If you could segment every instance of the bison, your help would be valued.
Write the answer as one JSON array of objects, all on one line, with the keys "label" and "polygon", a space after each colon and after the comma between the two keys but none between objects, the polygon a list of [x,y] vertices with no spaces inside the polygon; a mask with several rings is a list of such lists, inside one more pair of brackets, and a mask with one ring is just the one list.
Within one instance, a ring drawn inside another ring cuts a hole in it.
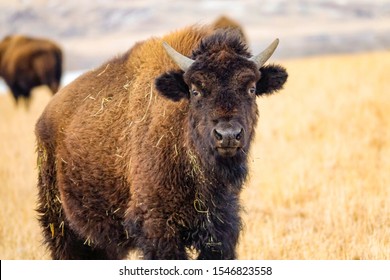
[{"label": "bison", "polygon": [[251,55],[238,32],[225,29],[215,30],[210,26],[194,25],[159,38],[154,38],[138,43],[123,55],[113,58],[98,68],[84,74],[56,94],[47,106],[36,124],[38,164],[39,218],[45,241],[54,259],[125,259],[129,251],[135,249],[142,253],[143,259],[237,259],[236,248],[241,228],[239,195],[248,172],[248,154],[258,118],[256,97],[272,93],[281,89],[287,78],[287,72],[281,65],[264,65],[279,44],[277,39],[259,55]]},{"label": "bison", "polygon": [[58,90],[62,73],[62,52],[59,46],[50,40],[38,38],[34,38],[21,35],[6,36],[0,43],[0,77],[3,77],[6,83],[9,87],[13,95],[16,105],[21,97],[26,100],[26,107],[30,102],[31,91],[35,86],[47,85],[54,94]]}]

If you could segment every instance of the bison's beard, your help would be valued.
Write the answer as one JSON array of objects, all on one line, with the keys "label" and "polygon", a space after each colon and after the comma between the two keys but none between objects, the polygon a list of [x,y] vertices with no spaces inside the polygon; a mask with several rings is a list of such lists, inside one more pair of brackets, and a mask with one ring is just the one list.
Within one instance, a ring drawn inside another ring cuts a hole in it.
[{"label": "bison's beard", "polygon": [[200,138],[198,134],[198,137],[194,137],[191,151],[192,155],[196,155],[197,163],[199,167],[199,170],[202,170],[202,175],[206,176],[209,180],[227,185],[232,186],[236,189],[241,187],[247,176],[248,170],[248,158],[247,156],[248,152],[242,148],[237,148],[234,152],[227,150],[222,152],[223,154],[218,150],[210,139]]}]

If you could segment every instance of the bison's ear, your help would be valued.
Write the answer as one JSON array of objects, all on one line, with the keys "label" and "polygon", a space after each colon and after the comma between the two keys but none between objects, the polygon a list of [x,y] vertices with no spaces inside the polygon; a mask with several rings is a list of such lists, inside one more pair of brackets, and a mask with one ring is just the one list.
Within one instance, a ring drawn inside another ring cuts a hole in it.
[{"label": "bison's ear", "polygon": [[270,94],[281,89],[286,81],[288,76],[286,69],[281,66],[277,65],[268,65],[260,68],[261,76],[260,80],[257,82],[256,87],[256,95]]},{"label": "bison's ear", "polygon": [[184,81],[183,77],[184,71],[171,71],[167,72],[156,78],[155,83],[156,89],[165,97],[174,101],[178,101],[184,98],[189,98],[189,89],[187,85]]}]

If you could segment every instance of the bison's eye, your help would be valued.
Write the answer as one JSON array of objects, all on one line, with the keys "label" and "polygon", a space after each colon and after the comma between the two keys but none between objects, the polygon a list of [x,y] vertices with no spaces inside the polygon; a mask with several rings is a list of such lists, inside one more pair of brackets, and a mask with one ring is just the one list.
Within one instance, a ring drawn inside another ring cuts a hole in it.
[{"label": "bison's eye", "polygon": [[250,95],[254,95],[256,92],[256,88],[254,87],[250,87],[248,90],[248,92]]},{"label": "bison's eye", "polygon": [[195,89],[191,89],[191,91],[190,91],[192,95],[197,96],[201,95],[200,94],[200,92],[199,91]]},{"label": "bison's eye", "polygon": [[202,93],[200,89],[199,91],[199,88],[194,85],[193,85],[191,89],[190,90],[191,95],[195,96],[196,97],[200,96]]}]

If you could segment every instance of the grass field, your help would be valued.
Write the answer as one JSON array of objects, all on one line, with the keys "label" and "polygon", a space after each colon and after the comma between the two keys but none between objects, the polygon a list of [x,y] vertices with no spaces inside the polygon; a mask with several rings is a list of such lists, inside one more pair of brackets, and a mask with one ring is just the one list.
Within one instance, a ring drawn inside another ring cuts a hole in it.
[{"label": "grass field", "polygon": [[[390,84],[389,80],[390,52],[323,57],[284,61],[290,75],[284,91],[274,96],[259,99],[261,116],[256,139],[250,156],[251,174],[242,196],[244,208],[243,216],[245,224],[238,250],[240,259],[390,259]],[[28,113],[23,108],[15,109],[10,94],[0,96],[0,259],[48,259],[49,255],[41,244],[42,239],[34,210],[36,206],[36,170],[34,127],[36,120],[49,100],[50,94],[43,88],[35,91],[31,109]]]}]

